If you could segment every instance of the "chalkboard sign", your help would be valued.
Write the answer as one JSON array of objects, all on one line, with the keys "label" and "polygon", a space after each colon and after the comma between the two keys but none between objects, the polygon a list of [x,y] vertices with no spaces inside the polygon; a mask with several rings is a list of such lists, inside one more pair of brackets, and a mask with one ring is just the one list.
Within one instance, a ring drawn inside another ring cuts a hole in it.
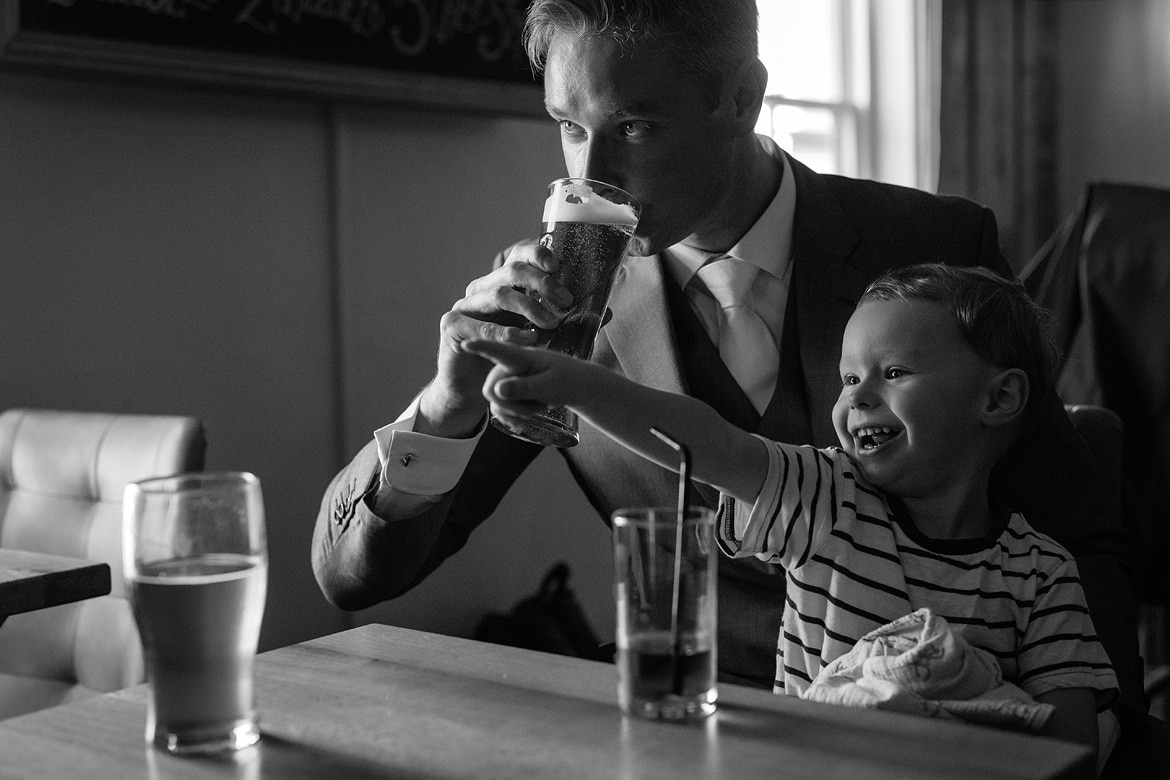
[{"label": "chalkboard sign", "polygon": [[125,75],[193,82],[222,87],[257,88],[313,95],[385,100],[526,115],[543,114],[540,87],[529,66],[521,39],[526,0],[15,0],[0,0],[0,66],[58,69],[80,69],[108,75]]}]

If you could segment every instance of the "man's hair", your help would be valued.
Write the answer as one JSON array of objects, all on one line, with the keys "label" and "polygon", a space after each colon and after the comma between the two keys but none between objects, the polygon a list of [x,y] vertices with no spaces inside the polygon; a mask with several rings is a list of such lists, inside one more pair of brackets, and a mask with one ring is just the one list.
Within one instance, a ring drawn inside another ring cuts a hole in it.
[{"label": "man's hair", "polygon": [[941,264],[918,264],[891,270],[871,283],[861,298],[861,302],[876,300],[935,301],[948,306],[963,338],[981,358],[991,365],[1002,369],[1013,368],[1022,370],[1028,377],[1030,389],[1024,416],[1026,420],[1034,416],[1042,399],[1053,386],[1058,352],[1051,335],[1052,315],[1032,301],[1021,282],[1003,277],[988,269],[979,267],[960,267]]},{"label": "man's hair", "polygon": [[534,71],[542,72],[552,39],[559,33],[582,37],[599,36],[612,38],[624,51],[643,46],[663,51],[683,70],[710,84],[718,84],[741,64],[758,56],[758,15],[755,0],[533,0],[528,10],[524,31],[524,44]]}]

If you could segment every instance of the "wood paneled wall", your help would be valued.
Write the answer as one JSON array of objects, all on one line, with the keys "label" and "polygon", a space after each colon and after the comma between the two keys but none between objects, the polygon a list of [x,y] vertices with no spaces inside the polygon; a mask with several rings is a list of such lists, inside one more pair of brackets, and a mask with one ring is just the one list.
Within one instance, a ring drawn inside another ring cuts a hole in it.
[{"label": "wood paneled wall", "polygon": [[0,405],[198,415],[209,427],[208,469],[249,469],[260,476],[265,493],[271,557],[269,595],[261,646],[276,647],[373,619],[454,634],[467,634],[484,611],[506,609],[538,586],[544,570],[561,557],[571,562],[576,586],[602,632],[611,630],[609,538],[553,453],[547,454],[491,522],[448,567],[402,600],[353,616],[332,608],[318,591],[309,566],[309,539],[322,492],[334,472],[380,425],[392,420],[433,372],[438,319],[501,247],[537,229],[544,186],[564,169],[556,134],[545,121],[421,111],[7,73],[0,77]]}]

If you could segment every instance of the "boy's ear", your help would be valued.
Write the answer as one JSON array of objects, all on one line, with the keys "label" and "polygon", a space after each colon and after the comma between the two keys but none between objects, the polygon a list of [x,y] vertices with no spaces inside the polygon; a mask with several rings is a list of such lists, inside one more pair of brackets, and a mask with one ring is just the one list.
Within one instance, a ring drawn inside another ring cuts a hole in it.
[{"label": "boy's ear", "polygon": [[999,427],[1015,421],[1023,414],[1029,395],[1029,381],[1025,372],[1017,367],[998,372],[987,384],[987,392],[981,416],[983,423],[991,427]]}]

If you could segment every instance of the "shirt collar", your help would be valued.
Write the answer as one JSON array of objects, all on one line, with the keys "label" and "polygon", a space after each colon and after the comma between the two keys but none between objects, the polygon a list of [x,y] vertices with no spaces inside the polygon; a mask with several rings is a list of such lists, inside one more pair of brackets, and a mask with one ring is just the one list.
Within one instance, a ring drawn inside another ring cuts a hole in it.
[{"label": "shirt collar", "polygon": [[796,192],[793,174],[787,157],[770,137],[757,135],[757,139],[765,150],[782,164],[782,179],[776,194],[762,215],[731,249],[724,253],[711,253],[679,243],[662,252],[666,268],[680,287],[685,288],[699,268],[713,257],[729,254],[753,264],[763,271],[779,279],[783,279],[791,258]]}]

